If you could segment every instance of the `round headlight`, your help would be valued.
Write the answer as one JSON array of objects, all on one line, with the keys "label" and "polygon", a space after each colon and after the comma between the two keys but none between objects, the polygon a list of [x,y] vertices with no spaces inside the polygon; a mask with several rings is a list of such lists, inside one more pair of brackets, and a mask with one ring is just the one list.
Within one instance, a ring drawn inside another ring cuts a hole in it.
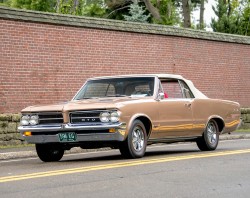
[{"label": "round headlight", "polygon": [[100,115],[100,118],[101,122],[109,122],[110,118],[110,113],[106,112],[102,112]]},{"label": "round headlight", "polygon": [[116,112],[112,112],[110,115],[110,121],[113,122],[118,122],[119,120],[119,116],[118,112],[114,111]]},{"label": "round headlight", "polygon": [[29,125],[30,116],[26,115],[21,117],[20,124],[24,126]]},{"label": "round headlight", "polygon": [[31,116],[29,121],[30,125],[37,125],[39,120],[39,119],[38,115],[33,115]]}]

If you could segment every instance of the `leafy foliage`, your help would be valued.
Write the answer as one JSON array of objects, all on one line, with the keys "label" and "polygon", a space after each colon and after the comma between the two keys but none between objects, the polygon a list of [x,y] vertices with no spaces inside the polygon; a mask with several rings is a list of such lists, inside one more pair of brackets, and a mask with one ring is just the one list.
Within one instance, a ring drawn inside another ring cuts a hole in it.
[{"label": "leafy foliage", "polygon": [[[194,24],[191,24],[190,15],[196,9],[201,9],[199,29],[204,29],[203,15],[204,7],[200,6],[209,0],[0,0],[0,5],[23,9],[51,12],[83,16],[97,17],[140,22],[146,22],[167,25],[181,26],[195,28]],[[250,5],[249,0],[216,0],[218,4],[213,8],[217,18],[212,20],[211,26],[215,32],[222,32],[226,33],[246,35],[250,36]],[[186,4],[186,8],[182,6]]]},{"label": "leafy foliage", "polygon": [[10,2],[10,6],[13,7],[22,9],[33,10],[41,11],[52,12],[54,11],[53,6],[55,6],[55,1],[47,0],[13,0],[11,1]]},{"label": "leafy foliage", "polygon": [[219,32],[226,33],[244,35],[250,35],[249,27],[250,13],[250,8],[246,1],[233,0],[231,1],[218,0],[218,3],[216,7],[213,7],[213,9],[218,18],[219,19],[212,19],[211,26],[215,32]]},{"label": "leafy foliage", "polygon": [[56,12],[58,13],[67,14],[78,15],[82,15],[83,4],[83,0],[58,0],[56,4],[56,9],[57,7]]},{"label": "leafy foliage", "polygon": [[243,35],[250,36],[250,3],[248,3],[248,5],[244,7],[242,14],[242,19],[241,23],[242,21],[240,28],[242,30],[240,30]]},{"label": "leafy foliage", "polygon": [[106,7],[103,5],[95,3],[89,3],[91,4],[87,4],[83,7],[82,11],[82,15],[84,16],[97,17],[103,17],[106,13]]},{"label": "leafy foliage", "polygon": [[166,25],[175,25],[180,23],[180,12],[179,14],[178,8],[175,4],[175,0],[160,0],[162,1],[156,0],[152,0],[153,5],[158,9],[161,17],[162,21],[160,22],[154,19],[153,20],[154,23],[158,23]]},{"label": "leafy foliage", "polygon": [[107,7],[107,18],[112,19],[120,20],[124,20],[124,16],[122,15],[129,15],[129,8],[132,1],[128,0],[104,0],[105,3]]},{"label": "leafy foliage", "polygon": [[144,23],[148,22],[149,16],[150,18],[150,14],[146,15],[146,10],[144,8],[146,7],[140,6],[137,2],[133,2],[135,3],[130,4],[129,9],[129,15],[123,15],[125,20],[128,21],[136,22],[140,22]]}]

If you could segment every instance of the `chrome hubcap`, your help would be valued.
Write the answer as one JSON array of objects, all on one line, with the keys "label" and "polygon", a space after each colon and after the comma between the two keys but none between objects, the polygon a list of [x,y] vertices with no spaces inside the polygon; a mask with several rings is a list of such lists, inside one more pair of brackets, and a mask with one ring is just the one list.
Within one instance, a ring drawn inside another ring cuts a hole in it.
[{"label": "chrome hubcap", "polygon": [[136,126],[133,131],[132,134],[132,144],[135,151],[141,151],[144,146],[144,134],[142,128],[138,126]]},{"label": "chrome hubcap", "polygon": [[215,124],[211,122],[209,122],[207,128],[207,135],[209,143],[213,145],[217,143],[217,130]]}]

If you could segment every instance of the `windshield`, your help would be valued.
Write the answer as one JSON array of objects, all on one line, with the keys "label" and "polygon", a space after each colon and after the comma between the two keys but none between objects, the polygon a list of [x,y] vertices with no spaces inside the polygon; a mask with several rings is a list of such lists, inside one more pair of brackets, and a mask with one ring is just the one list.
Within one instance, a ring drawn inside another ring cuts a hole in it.
[{"label": "windshield", "polygon": [[91,98],[112,97],[124,97],[128,96],[135,97],[143,97],[152,96],[154,92],[154,77],[131,77],[129,78],[120,78],[93,80],[89,80],[82,88],[75,97],[74,100],[88,99]]}]

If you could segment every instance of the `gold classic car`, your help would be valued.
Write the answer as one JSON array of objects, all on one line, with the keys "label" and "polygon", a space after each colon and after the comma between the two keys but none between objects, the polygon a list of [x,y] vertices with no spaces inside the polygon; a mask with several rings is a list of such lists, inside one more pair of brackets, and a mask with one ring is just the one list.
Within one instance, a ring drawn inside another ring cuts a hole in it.
[{"label": "gold classic car", "polygon": [[39,157],[43,162],[59,161],[63,156],[65,150],[69,150],[73,147],[90,148],[99,148],[104,147],[119,148],[122,155],[126,158],[139,158],[144,156],[147,145],[157,143],[171,143],[183,141],[196,141],[198,148],[202,151],[206,151],[215,150],[218,144],[220,134],[234,131],[240,123],[240,105],[236,102],[208,98],[196,88],[191,81],[186,79],[179,75],[161,74],[134,75],[105,77],[100,77],[88,79],[72,100],[66,103],[43,106],[33,106],[23,109],[20,124],[19,131],[28,142],[36,144],[36,150]]}]

